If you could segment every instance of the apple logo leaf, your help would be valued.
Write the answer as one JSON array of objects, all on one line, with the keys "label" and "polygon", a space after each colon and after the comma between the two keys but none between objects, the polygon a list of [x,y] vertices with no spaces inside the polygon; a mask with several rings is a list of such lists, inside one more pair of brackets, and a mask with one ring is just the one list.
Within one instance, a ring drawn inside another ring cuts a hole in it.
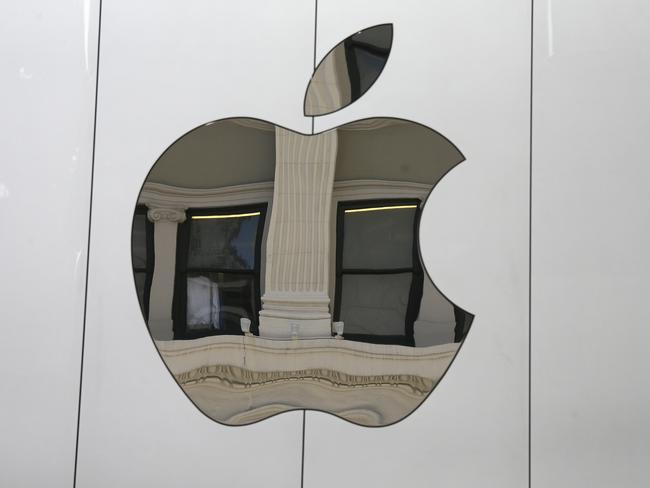
[{"label": "apple logo leaf", "polygon": [[306,116],[320,116],[332,113],[341,109],[356,101],[370,89],[379,77],[385,66],[391,50],[393,35],[393,25],[388,23],[373,26],[355,33],[336,45],[321,61],[315,69],[307,88],[304,104],[304,112]]}]

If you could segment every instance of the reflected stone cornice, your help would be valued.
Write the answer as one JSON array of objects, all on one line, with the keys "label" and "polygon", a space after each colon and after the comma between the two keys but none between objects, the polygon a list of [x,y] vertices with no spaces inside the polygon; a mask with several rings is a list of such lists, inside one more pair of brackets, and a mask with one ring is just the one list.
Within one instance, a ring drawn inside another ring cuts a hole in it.
[{"label": "reflected stone cornice", "polygon": [[329,339],[273,340],[257,337],[235,336],[213,336],[189,341],[157,341],[156,345],[168,367],[188,396],[204,414],[216,420],[231,425],[242,425],[262,420],[272,415],[295,409],[312,409],[326,411],[362,425],[371,426],[386,425],[400,420],[420,405],[442,377],[457,351],[458,343],[420,348]]},{"label": "reflected stone cornice", "polygon": [[174,376],[182,386],[211,379],[223,382],[234,388],[248,388],[290,381],[298,381],[303,380],[325,382],[334,387],[341,388],[349,388],[371,386],[390,386],[398,388],[406,388],[413,394],[424,396],[432,390],[435,382],[430,378],[425,378],[421,376],[405,374],[383,375],[352,375],[326,368],[319,368],[285,371],[253,371],[236,366],[228,365],[214,365],[210,366],[203,366]]},{"label": "reflected stone cornice", "polygon": [[151,182],[146,182],[140,195],[139,202],[150,208],[165,207],[199,208],[240,205],[268,201],[273,197],[273,182],[267,182],[236,185],[218,188],[187,188]]},{"label": "reflected stone cornice", "polygon": [[329,338],[290,340],[267,339],[255,336],[234,336],[227,335],[206,337],[194,340],[155,341],[159,351],[173,374],[178,374],[209,365],[226,364],[254,370],[264,371],[326,368],[352,375],[383,375],[402,374],[415,375],[437,380],[445,371],[448,363],[456,353],[459,344],[454,343],[425,347],[412,347],[390,344],[375,344]]},{"label": "reflected stone cornice", "polygon": [[[238,185],[216,188],[188,188],[152,182],[147,182],[143,187],[138,203],[143,204],[150,208],[201,208],[240,205],[272,201],[274,182],[264,182]],[[431,190],[432,184],[403,181],[368,179],[356,179],[357,180],[334,181],[332,197],[337,198],[357,198],[361,199],[406,197],[413,198],[425,198]]]}]

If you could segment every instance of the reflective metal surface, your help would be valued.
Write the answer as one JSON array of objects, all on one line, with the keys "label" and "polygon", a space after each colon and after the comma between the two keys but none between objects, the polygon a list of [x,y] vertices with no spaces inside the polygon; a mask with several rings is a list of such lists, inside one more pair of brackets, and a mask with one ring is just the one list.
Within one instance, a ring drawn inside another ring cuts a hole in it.
[{"label": "reflective metal surface", "polygon": [[305,116],[318,116],[327,114],[345,107],[360,98],[375,82],[381,73],[388,59],[393,39],[393,29],[392,24],[384,24],[362,30],[347,38],[331,50],[320,63],[316,69],[309,84],[305,99]]},{"label": "reflective metal surface", "polygon": [[231,425],[248,424],[291,409],[323,410],[362,425],[377,426],[395,423],[410,413],[427,397],[447,369],[471,323],[472,315],[453,304],[435,288],[420,259],[418,231],[422,207],[435,184],[464,157],[448,140],[424,126],[397,119],[365,119],[316,135],[303,135],[256,119],[236,118],[208,123],[186,134],[167,149],[152,168],[140,192],[133,219],[132,258],[135,286],[145,321],[163,361],[190,400],[210,418]]}]

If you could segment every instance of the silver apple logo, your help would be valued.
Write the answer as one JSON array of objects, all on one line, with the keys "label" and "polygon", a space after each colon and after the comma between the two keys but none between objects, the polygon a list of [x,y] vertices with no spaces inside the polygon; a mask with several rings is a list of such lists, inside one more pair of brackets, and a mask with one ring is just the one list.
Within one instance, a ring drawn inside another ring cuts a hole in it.
[{"label": "silver apple logo", "polygon": [[[458,148],[440,134],[415,122],[391,118],[374,118],[352,122],[322,133],[303,134],[253,118],[229,118],[205,124],[180,137],[158,159],[142,187],[134,215],[132,237],[132,263],[138,297],[148,329],[165,364],[189,399],[208,417],[228,425],[246,425],[294,409],[320,410],[364,426],[385,426],[403,419],[424,401],[448,369],[474,317],[445,297],[435,286],[422,265],[419,246],[419,221],[427,197],[440,179],[464,159]],[[392,25],[385,24],[359,31],[333,48],[314,71],[304,99],[305,116],[317,117],[341,109],[361,97],[378,79],[387,62],[393,39]]]}]

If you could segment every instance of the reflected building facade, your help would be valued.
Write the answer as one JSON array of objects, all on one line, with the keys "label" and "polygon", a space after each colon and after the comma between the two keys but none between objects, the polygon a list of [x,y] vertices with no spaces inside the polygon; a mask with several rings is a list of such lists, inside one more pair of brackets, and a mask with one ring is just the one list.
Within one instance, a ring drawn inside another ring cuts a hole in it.
[{"label": "reflected building facade", "polygon": [[287,410],[307,408],[326,411],[363,425],[388,425],[408,415],[426,398],[449,366],[473,318],[438,292],[421,262],[418,234],[422,207],[433,186],[464,157],[448,140],[426,127],[396,119],[366,119],[319,134],[305,136],[257,119],[226,119],[197,128],[174,143],[154,165],[142,189],[133,221],[132,249],[135,284],[147,326],[166,365],[191,400],[209,417],[232,426],[250,423]]}]

